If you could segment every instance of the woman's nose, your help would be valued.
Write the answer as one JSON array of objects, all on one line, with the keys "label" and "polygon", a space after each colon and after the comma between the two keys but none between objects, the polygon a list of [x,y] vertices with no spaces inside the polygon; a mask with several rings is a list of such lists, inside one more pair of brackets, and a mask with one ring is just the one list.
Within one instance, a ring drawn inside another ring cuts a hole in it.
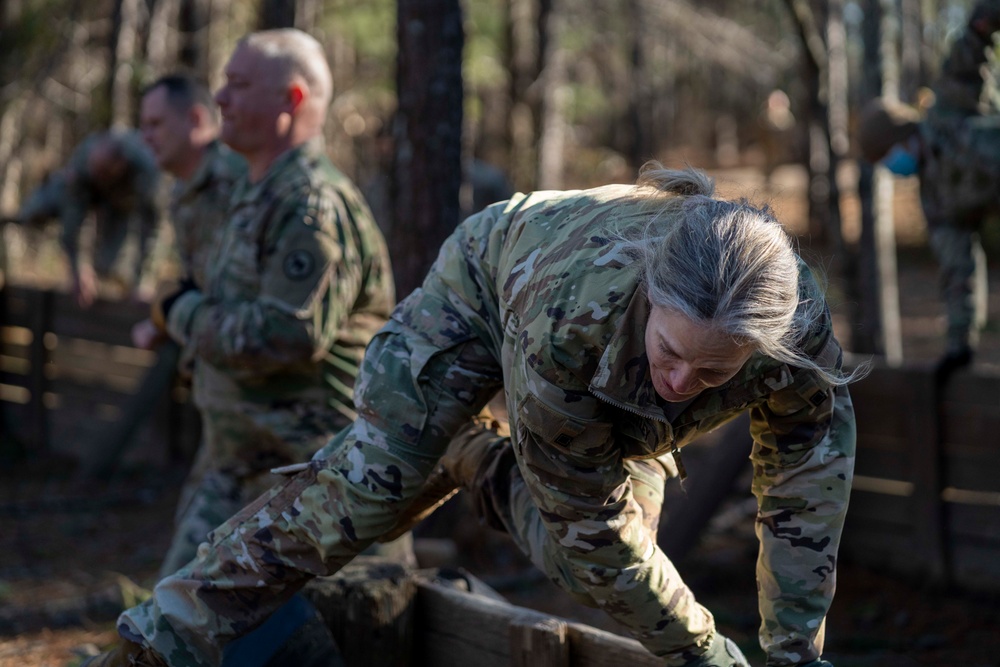
[{"label": "woman's nose", "polygon": [[697,380],[696,375],[690,366],[685,364],[677,367],[671,372],[671,384],[675,392],[683,394],[693,392],[697,386]]}]

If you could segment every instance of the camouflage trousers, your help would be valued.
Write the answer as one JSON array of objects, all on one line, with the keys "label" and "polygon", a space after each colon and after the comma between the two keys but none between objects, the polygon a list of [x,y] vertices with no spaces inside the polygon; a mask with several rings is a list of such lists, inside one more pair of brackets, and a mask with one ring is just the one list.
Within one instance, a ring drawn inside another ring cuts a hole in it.
[{"label": "camouflage trousers", "polygon": [[978,336],[986,321],[987,295],[986,257],[976,231],[952,227],[931,228],[929,241],[939,265],[941,291],[946,310],[947,328],[947,352],[956,352],[968,346],[974,347],[978,340]]}]

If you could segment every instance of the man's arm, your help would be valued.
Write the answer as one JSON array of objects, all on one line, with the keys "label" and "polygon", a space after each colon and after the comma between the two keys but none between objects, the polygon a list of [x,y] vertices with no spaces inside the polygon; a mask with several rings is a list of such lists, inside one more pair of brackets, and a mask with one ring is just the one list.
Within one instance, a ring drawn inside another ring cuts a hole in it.
[{"label": "man's arm", "polygon": [[180,296],[170,309],[167,323],[170,334],[181,343],[193,345],[197,355],[209,363],[239,377],[253,378],[315,362],[334,341],[340,328],[346,323],[360,288],[361,274],[359,251],[345,218],[350,214],[336,193],[304,192],[290,198],[276,208],[276,213],[267,224],[268,232],[258,252],[259,291],[253,298],[225,300],[209,298],[199,290],[192,290]]}]

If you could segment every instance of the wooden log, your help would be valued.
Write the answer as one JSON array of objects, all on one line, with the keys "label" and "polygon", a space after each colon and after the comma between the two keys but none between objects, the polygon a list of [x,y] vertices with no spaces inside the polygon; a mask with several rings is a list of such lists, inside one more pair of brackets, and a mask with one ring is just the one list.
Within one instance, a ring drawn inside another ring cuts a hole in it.
[{"label": "wooden log", "polygon": [[334,637],[347,667],[406,667],[424,664],[413,658],[413,619],[416,584],[414,578],[406,567],[394,561],[377,557],[360,557],[333,576],[314,580],[302,591],[324,618]]}]

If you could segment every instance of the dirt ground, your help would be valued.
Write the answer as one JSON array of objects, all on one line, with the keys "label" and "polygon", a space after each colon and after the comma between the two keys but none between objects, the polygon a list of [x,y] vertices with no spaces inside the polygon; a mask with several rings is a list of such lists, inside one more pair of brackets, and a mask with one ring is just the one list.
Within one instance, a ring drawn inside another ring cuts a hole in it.
[{"label": "dirt ground", "polygon": [[[113,621],[117,609],[138,599],[143,588],[151,585],[169,537],[177,489],[185,471],[180,467],[124,470],[105,483],[82,485],[73,478],[73,461],[33,460],[0,468],[0,667],[59,667],[76,664],[82,655],[114,640]],[[957,591],[942,591],[849,562],[840,563],[838,593],[828,619],[827,657],[838,667],[901,667],[916,665],[979,667],[1000,667],[1000,596]],[[758,622],[753,564],[757,548],[746,493],[736,493],[706,532],[701,544],[676,564],[701,601],[712,610],[722,631],[736,639],[756,666],[764,663],[755,638]],[[897,234],[905,360],[930,364],[940,351],[944,325],[933,262],[923,242],[923,230],[913,184],[902,183],[897,201]],[[603,613],[581,607],[536,575],[503,535],[487,532],[465,518],[451,536],[458,548],[455,561],[502,592],[510,601],[614,631],[618,630]],[[778,170],[770,187],[754,172],[733,171],[719,174],[720,191],[771,200],[781,220],[797,233],[804,229],[804,180],[797,170]],[[1000,372],[1000,261],[991,256],[990,325],[984,334],[975,368],[983,372]],[[848,304],[837,302],[835,288],[831,293],[839,330],[843,330]],[[850,202],[845,204],[845,227],[851,227]]]}]

